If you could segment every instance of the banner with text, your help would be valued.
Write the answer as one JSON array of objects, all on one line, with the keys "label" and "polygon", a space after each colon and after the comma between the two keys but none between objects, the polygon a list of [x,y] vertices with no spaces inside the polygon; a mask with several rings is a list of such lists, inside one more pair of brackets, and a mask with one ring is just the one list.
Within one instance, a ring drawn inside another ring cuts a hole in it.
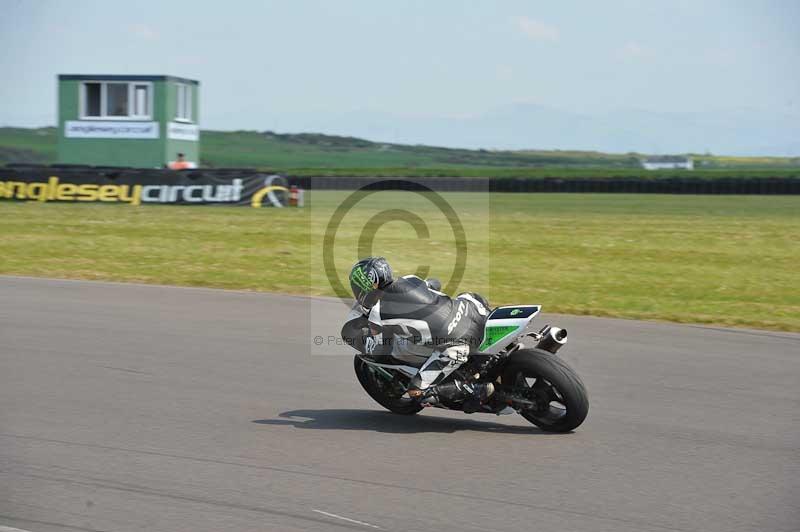
[{"label": "banner with text", "polygon": [[265,206],[284,207],[288,202],[288,191],[286,178],[276,175],[222,176],[198,172],[182,172],[156,171],[144,173],[110,173],[91,170],[58,172],[53,170],[41,170],[33,171],[0,169],[0,199],[45,202],[91,202],[118,203],[134,205],[151,204]]},{"label": "banner with text", "polygon": [[192,124],[188,124],[176,122],[169,122],[167,125],[167,137],[174,140],[197,141],[199,140],[200,133],[199,126]]},{"label": "banner with text", "polygon": [[64,136],[68,138],[107,138],[130,139],[159,139],[159,124],[155,122],[115,121],[92,121],[84,120],[82,121],[67,121],[64,126]]}]

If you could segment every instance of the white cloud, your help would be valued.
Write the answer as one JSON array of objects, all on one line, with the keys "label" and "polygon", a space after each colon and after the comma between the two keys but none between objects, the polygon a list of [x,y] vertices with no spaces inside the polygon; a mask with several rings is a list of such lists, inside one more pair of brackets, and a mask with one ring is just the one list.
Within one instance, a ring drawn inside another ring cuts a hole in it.
[{"label": "white cloud", "polygon": [[645,59],[651,57],[653,54],[651,50],[642,44],[635,41],[628,41],[621,49],[618,54],[622,59],[637,60]]},{"label": "white cloud", "polygon": [[514,25],[530,39],[540,41],[549,41],[554,42],[558,40],[560,36],[559,29],[554,26],[549,25],[541,21],[525,16],[518,16],[513,19]]},{"label": "white cloud", "polygon": [[702,55],[708,63],[712,65],[726,67],[735,66],[739,57],[739,55],[733,50],[729,48],[713,48],[708,50]]},{"label": "white cloud", "polygon": [[135,37],[150,41],[157,40],[159,36],[157,32],[152,27],[145,24],[134,24],[129,27],[130,34]]},{"label": "white cloud", "polygon": [[496,74],[499,79],[507,81],[512,79],[514,75],[514,70],[512,66],[507,64],[501,64],[496,67]]}]

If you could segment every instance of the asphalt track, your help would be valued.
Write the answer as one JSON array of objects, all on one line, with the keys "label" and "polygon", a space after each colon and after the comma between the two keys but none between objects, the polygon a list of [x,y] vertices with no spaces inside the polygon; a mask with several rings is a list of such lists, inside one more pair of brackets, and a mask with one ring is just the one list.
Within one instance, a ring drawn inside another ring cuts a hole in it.
[{"label": "asphalt track", "polygon": [[592,406],[586,423],[571,435],[541,433],[518,416],[467,415],[431,409],[408,419],[384,412],[358,388],[347,347],[331,347],[331,356],[311,356],[308,315],[328,316],[332,334],[343,314],[338,301],[213,290],[0,277],[0,525],[40,532],[86,530],[119,531],[393,530],[712,531],[798,531],[800,520],[800,335],[577,317],[558,317],[557,323],[569,328],[571,341],[563,354],[587,382]]}]

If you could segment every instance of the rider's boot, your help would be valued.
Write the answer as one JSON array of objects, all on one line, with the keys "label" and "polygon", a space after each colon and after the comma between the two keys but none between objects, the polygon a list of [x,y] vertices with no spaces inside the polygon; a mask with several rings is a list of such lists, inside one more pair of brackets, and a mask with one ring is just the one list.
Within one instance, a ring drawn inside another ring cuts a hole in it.
[{"label": "rider's boot", "polygon": [[493,383],[478,383],[465,385],[472,388],[473,392],[469,395],[468,395],[463,404],[462,409],[465,413],[472,413],[484,410],[483,406],[494,392],[494,387]]}]

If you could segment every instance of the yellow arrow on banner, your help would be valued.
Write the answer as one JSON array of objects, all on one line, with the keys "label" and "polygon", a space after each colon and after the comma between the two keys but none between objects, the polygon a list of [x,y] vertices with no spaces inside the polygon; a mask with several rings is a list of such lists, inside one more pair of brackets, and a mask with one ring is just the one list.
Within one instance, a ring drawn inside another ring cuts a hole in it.
[{"label": "yellow arrow on banner", "polygon": [[263,199],[265,195],[272,191],[281,191],[288,192],[288,188],[281,186],[274,185],[265,187],[254,193],[251,199],[251,207],[261,207]]}]

